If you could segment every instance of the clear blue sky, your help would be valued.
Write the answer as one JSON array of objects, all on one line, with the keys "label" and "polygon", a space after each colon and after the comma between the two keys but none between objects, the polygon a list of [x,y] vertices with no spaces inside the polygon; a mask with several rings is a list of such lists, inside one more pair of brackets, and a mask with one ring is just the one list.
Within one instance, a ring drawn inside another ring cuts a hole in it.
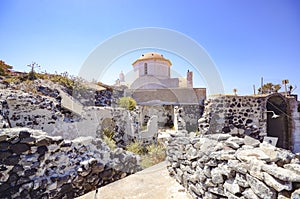
[{"label": "clear blue sky", "polygon": [[[205,48],[215,63],[223,80],[225,91],[232,94],[232,88],[237,88],[239,94],[247,94],[252,93],[252,85],[255,84],[258,88],[262,75],[267,82],[280,83],[282,79],[289,79],[292,85],[298,85],[297,94],[300,88],[300,1],[296,0],[211,0],[177,1],[171,0],[161,1],[155,0],[149,1],[127,0],[96,1],[82,0],[0,0],[0,59],[13,66],[17,70],[23,71],[29,69],[26,65],[34,61],[42,66],[42,70],[63,72],[67,71],[72,74],[76,75],[85,60],[93,49],[102,42],[114,35],[130,29],[146,27],[159,27],[171,29],[181,32],[192,38]],[[116,79],[118,74],[111,74],[109,79]],[[126,67],[131,70],[131,62]]]}]

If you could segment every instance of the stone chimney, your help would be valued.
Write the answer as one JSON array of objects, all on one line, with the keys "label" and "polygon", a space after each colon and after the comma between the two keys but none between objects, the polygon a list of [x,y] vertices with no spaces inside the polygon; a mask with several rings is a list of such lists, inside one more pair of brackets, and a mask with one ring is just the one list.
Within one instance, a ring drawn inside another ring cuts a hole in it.
[{"label": "stone chimney", "polygon": [[188,70],[187,73],[187,79],[186,77],[187,81],[187,87],[189,88],[193,88],[193,72]]}]

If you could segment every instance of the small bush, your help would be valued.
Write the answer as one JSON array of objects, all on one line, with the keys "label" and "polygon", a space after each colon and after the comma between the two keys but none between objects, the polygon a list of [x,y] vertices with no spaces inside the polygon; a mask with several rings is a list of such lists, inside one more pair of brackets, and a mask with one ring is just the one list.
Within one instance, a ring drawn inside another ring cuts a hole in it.
[{"label": "small bush", "polygon": [[110,139],[113,139],[115,133],[113,133],[115,132],[107,128],[106,127],[103,131],[103,135]]},{"label": "small bush", "polygon": [[31,81],[38,79],[37,78],[36,74],[33,70],[29,72],[28,75],[28,80],[32,80]]},{"label": "small bush", "polygon": [[159,163],[165,160],[166,156],[166,147],[161,144],[152,144],[146,147],[147,151],[147,155],[146,153],[143,157],[142,155],[141,165],[143,168],[147,168],[154,165]]},{"label": "small bush", "polygon": [[55,74],[56,75],[51,75],[50,77],[50,81],[55,82],[53,83],[57,83],[69,89],[73,90],[75,85],[75,81],[72,79],[71,79],[67,76],[66,76]]},{"label": "small bush", "polygon": [[17,76],[14,76],[6,78],[3,80],[3,82],[8,84],[12,83],[16,83],[17,84],[21,82],[20,78],[16,77]]},{"label": "small bush", "polygon": [[142,144],[141,142],[135,141],[126,146],[126,150],[139,155],[144,155],[146,153],[146,149]]},{"label": "small bush", "polygon": [[138,141],[135,141],[126,146],[126,150],[141,156],[141,165],[143,169],[144,169],[159,163],[165,160],[166,156],[166,150],[165,146],[159,143],[157,144],[152,144],[145,147],[142,143]]},{"label": "small bush", "polygon": [[119,106],[123,108],[127,109],[131,111],[135,109],[137,104],[136,105],[136,101],[133,98],[129,97],[121,97],[118,102]]},{"label": "small bush", "polygon": [[113,150],[117,148],[116,144],[114,140],[106,136],[103,136],[103,141],[108,145],[111,150]]}]

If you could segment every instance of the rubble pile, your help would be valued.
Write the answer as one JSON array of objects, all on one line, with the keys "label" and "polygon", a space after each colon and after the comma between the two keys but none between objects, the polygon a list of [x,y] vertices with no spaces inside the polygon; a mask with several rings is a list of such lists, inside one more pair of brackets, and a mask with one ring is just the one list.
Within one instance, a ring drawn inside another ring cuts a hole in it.
[{"label": "rubble pile", "polygon": [[269,199],[278,198],[282,199],[293,198],[299,198],[300,188],[300,156],[288,150],[277,148],[267,143],[261,142],[249,136],[242,138],[228,134],[211,134],[200,137],[191,137],[184,133],[172,134],[167,151],[168,168],[170,175],[174,176],[178,182],[182,184],[194,198],[203,198],[212,199],[225,198],[236,199],[240,198],[251,199]]}]

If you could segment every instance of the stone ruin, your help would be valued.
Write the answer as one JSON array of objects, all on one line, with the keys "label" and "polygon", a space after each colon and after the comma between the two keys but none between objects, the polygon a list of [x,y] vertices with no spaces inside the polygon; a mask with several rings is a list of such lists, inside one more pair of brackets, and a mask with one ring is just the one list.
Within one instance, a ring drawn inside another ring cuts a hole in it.
[{"label": "stone ruin", "polygon": [[[128,143],[135,139],[140,139],[140,141],[147,143],[157,141],[157,130],[165,128],[175,128],[186,129],[189,131],[195,131],[198,127],[198,123],[197,119],[201,116],[201,105],[186,105],[176,106],[172,105],[156,106],[141,106],[134,111],[130,111],[112,106],[84,106],[79,102],[81,98],[77,92],[75,97],[69,95],[64,88],[50,82],[40,81],[36,81],[32,90],[36,89],[38,93],[31,93],[26,91],[25,87],[20,90],[10,88],[0,89],[0,123],[1,127],[28,127],[45,131],[52,136],[61,136],[68,139],[73,139],[79,136],[84,136],[101,137],[104,129],[108,128],[115,132],[114,139],[119,147],[123,147]],[[154,116],[157,116],[157,124],[152,123],[149,127],[149,119]],[[112,100],[111,95],[104,91],[105,93],[104,97],[106,101]],[[177,108],[181,109],[179,114],[176,113]],[[100,91],[98,93],[97,99],[100,99]],[[146,127],[147,133],[142,131],[146,130],[140,127]],[[149,135],[153,135],[150,139]],[[90,89],[88,93],[92,92]]]},{"label": "stone ruin", "polygon": [[[300,129],[297,99],[284,98],[279,94],[268,96],[222,96],[210,99],[205,105],[205,109],[202,117],[202,107],[198,105],[166,106],[144,106],[139,110],[131,112],[116,107],[83,107],[79,115],[63,106],[62,99],[63,89],[51,89],[46,86],[38,85],[38,91],[43,94],[33,94],[19,90],[7,89],[1,91],[0,100],[1,107],[0,122],[1,127],[29,127],[37,130],[13,128],[0,130],[0,159],[1,163],[0,184],[0,191],[4,198],[44,197],[49,198],[72,198],[83,194],[140,170],[137,157],[119,148],[113,151],[101,140],[101,132],[106,128],[110,128],[116,132],[114,138],[118,145],[122,147],[133,139],[141,138],[140,121],[147,125],[146,134],[166,125],[171,125],[170,118],[172,118],[174,127],[178,132],[170,137],[167,152],[168,170],[186,189],[194,198],[300,198],[300,161],[299,155],[263,142],[265,136],[279,136],[279,143],[283,147],[299,153],[300,137],[295,133]],[[281,116],[279,120],[284,135],[270,133],[272,118],[266,111],[274,111]],[[111,95],[108,91],[102,99],[99,91],[97,104],[108,105]],[[271,107],[274,102],[279,107],[281,112]],[[198,127],[199,133],[190,133]],[[144,136],[145,141],[154,139]],[[81,136],[92,136],[87,138],[76,138]],[[292,116],[293,120],[289,120],[287,116]],[[157,121],[154,127],[152,121]],[[65,139],[77,139],[71,141]]]},{"label": "stone ruin", "polygon": [[[124,146],[124,142],[129,142],[137,132],[132,124],[134,119],[129,111],[121,108],[107,107],[101,107],[91,106],[85,107],[83,106],[77,111],[67,109],[73,106],[71,101],[69,107],[64,107],[62,95],[67,96],[69,95],[61,89],[51,89],[46,86],[42,86],[37,83],[37,87],[39,92],[35,94],[9,88],[4,89],[0,89],[0,128],[11,127],[29,127],[33,129],[37,129],[42,130],[53,136],[61,136],[68,139],[73,139],[80,136],[86,136],[99,137],[99,133],[103,130],[103,121],[106,119],[113,119],[114,121],[115,140],[119,146]],[[69,97],[72,101],[72,96]]]},{"label": "stone ruin", "polygon": [[49,136],[43,131],[24,128],[0,129],[0,194],[0,198],[73,198],[84,194],[88,192],[141,170],[139,163],[139,158],[135,155],[120,148],[118,148],[112,151],[101,139],[96,139],[92,137],[80,137],[70,141],[58,136],[54,137]]},{"label": "stone ruin", "polygon": [[[167,149],[167,159],[169,172],[179,183],[183,185],[193,198],[215,199],[224,198],[236,199],[240,198],[247,199],[275,199],[300,198],[300,154],[286,149],[291,149],[295,152],[299,152],[299,138],[296,134],[299,124],[299,113],[295,104],[299,104],[295,98],[285,98],[279,94],[274,94],[269,96],[222,96],[213,98],[206,102],[203,115],[199,120],[199,134],[191,133],[185,130],[180,130],[176,133],[172,134],[168,142]],[[267,142],[263,141],[266,136],[278,136],[278,140],[281,147],[276,147]],[[282,118],[276,121],[277,117],[267,114],[272,111]],[[272,120],[277,122],[275,126],[280,130],[276,129],[273,135]],[[288,148],[283,150],[282,146]]]},{"label": "stone ruin", "polygon": [[[298,133],[300,130],[300,113],[298,110],[298,103],[297,98],[290,96],[286,97],[278,93],[265,96],[221,96],[209,99],[206,103],[203,115],[198,121],[199,129],[199,134],[223,133],[227,133],[234,136],[243,137],[247,135],[261,141],[267,136],[278,138],[277,146],[282,148],[289,149],[294,152],[300,152],[300,136]],[[273,114],[280,116],[277,118],[273,118]]]},{"label": "stone ruin", "polygon": [[[110,107],[80,107],[80,104],[61,87],[52,83],[38,80],[30,89],[21,84],[17,89],[13,86],[0,89],[0,194],[0,198],[73,198],[110,183],[141,170],[138,156],[119,148],[112,150],[103,142],[100,135],[106,121],[111,118],[114,122],[113,129],[115,133],[114,138],[118,146],[124,147],[125,142],[131,140],[132,124],[131,113],[125,109]],[[78,110],[72,109],[72,104],[64,104],[64,101],[77,103]],[[36,89],[37,93],[28,91]]]}]

